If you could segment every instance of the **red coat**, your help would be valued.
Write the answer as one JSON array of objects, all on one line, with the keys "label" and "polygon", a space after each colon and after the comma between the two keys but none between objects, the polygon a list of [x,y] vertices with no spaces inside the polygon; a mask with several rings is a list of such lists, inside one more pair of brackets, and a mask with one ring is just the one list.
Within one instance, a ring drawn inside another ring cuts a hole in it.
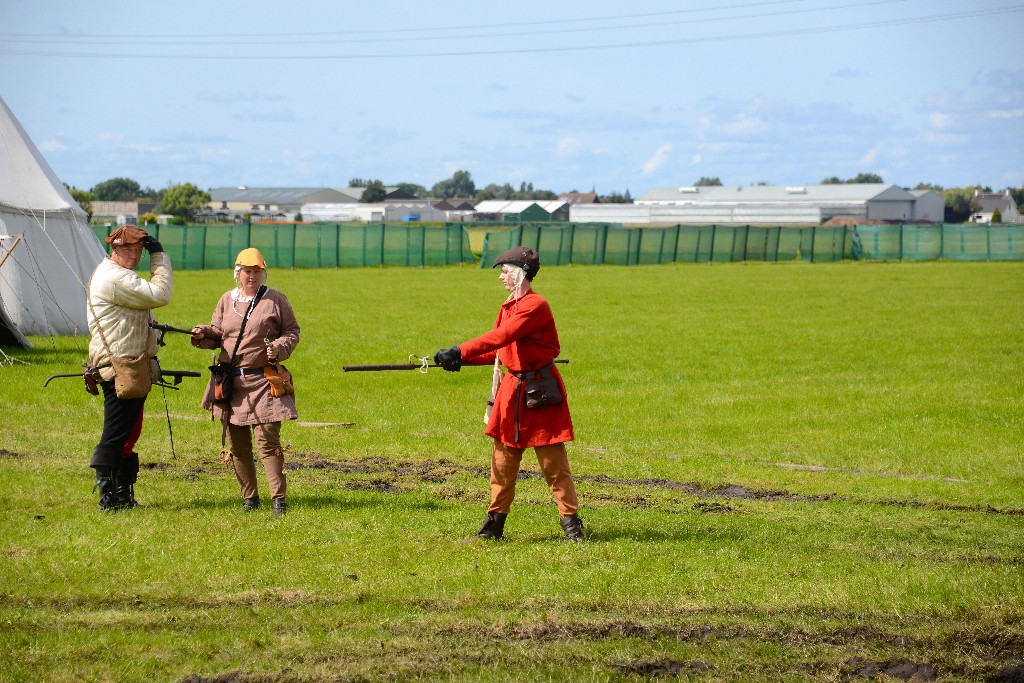
[{"label": "red coat", "polygon": [[[508,371],[502,379],[485,433],[509,446],[524,448],[554,444],[573,440],[574,434],[564,383],[555,365],[552,369],[564,398],[560,405],[526,409],[524,392],[515,392],[520,379],[510,373],[537,370],[551,364],[561,351],[553,316],[548,302],[536,292],[530,291],[516,301],[506,301],[501,307],[493,330],[478,337],[459,345],[464,364],[493,364],[496,353]],[[520,403],[518,411],[519,441],[515,440],[515,402],[518,397]]]}]

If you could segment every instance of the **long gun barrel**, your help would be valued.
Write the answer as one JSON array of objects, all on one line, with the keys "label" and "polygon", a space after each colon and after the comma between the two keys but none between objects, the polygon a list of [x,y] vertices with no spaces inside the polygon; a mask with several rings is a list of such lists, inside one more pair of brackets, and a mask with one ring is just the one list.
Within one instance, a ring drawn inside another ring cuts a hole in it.
[{"label": "long gun barrel", "polygon": [[173,332],[191,335],[192,334],[191,330],[187,330],[152,321],[148,324],[150,328],[163,332]]},{"label": "long gun barrel", "polygon": [[[201,373],[193,371],[175,370],[165,370],[161,369],[160,373],[162,377],[173,378],[173,385],[160,383],[160,385],[167,386],[172,388],[181,383],[183,377],[202,377]],[[88,368],[83,372],[59,374],[51,375],[44,383],[45,388],[53,379],[62,378],[80,378],[84,375],[91,375],[93,370]]]},{"label": "long gun barrel", "polygon": [[[427,362],[413,363],[368,365],[347,365],[343,366],[343,371],[347,372],[366,371],[416,370],[424,371],[427,368],[434,368],[442,366],[432,363]],[[463,367],[491,367],[489,363],[485,366],[472,364],[463,364]],[[562,364],[568,363],[569,359],[556,359],[553,363]]]}]

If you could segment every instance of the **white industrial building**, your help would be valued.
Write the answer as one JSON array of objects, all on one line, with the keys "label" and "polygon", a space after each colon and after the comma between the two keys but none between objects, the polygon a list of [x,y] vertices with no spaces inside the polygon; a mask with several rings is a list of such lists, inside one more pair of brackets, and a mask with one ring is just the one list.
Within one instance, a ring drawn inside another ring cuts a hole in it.
[{"label": "white industrial building", "polygon": [[679,224],[783,224],[802,223],[819,225],[837,216],[894,221],[922,221],[941,223],[944,216],[944,198],[934,191],[908,191],[892,184],[825,184],[794,186],[689,186],[654,189],[636,199],[634,204],[578,204],[570,206],[570,222],[585,222]]}]

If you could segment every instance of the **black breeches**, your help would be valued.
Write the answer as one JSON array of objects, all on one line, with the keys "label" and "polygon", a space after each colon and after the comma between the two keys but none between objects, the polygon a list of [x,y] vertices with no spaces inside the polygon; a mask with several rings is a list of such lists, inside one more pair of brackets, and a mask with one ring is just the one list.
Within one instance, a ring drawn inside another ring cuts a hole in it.
[{"label": "black breeches", "polygon": [[116,396],[113,381],[100,382],[104,397],[104,424],[101,438],[93,452],[90,465],[100,473],[100,468],[109,468],[107,472],[123,471],[134,483],[138,470],[138,456],[125,447],[129,440],[138,439],[136,429],[147,397],[132,399],[121,399]]}]

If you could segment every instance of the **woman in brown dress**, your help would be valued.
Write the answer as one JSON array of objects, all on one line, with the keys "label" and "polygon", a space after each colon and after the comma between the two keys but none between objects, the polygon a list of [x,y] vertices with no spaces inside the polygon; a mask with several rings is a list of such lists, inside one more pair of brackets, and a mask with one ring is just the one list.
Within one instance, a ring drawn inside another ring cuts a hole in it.
[{"label": "woman in brown dress", "polygon": [[[286,512],[286,477],[280,435],[282,420],[297,418],[294,393],[273,396],[265,368],[289,359],[299,342],[299,324],[284,293],[265,287],[267,275],[266,263],[257,248],[248,248],[239,253],[234,270],[236,286],[221,297],[214,311],[211,324],[195,326],[192,330],[191,345],[203,349],[221,349],[218,361],[231,363],[233,391],[229,402],[216,401],[213,380],[208,386],[201,405],[224,423],[229,447],[225,454],[233,466],[243,500],[242,508],[247,511],[256,510],[260,505],[253,451],[253,437],[267,476],[275,517]],[[241,337],[242,323],[251,308]]]}]

